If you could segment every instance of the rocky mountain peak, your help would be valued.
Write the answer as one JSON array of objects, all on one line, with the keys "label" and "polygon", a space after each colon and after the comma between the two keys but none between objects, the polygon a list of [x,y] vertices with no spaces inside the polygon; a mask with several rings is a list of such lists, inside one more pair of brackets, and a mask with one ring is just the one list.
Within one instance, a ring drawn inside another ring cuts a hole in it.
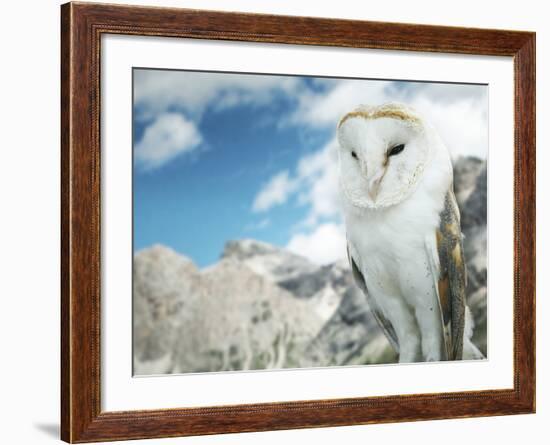
[{"label": "rocky mountain peak", "polygon": [[242,262],[255,272],[277,283],[280,283],[299,276],[317,271],[319,267],[307,259],[281,248],[259,241],[247,239],[227,241],[220,259],[224,260],[231,258]]},{"label": "rocky mountain peak", "polygon": [[274,254],[278,253],[281,249],[269,244],[259,241],[251,239],[243,239],[239,240],[230,240],[225,245],[221,257],[222,259],[231,257],[242,261],[253,257]]},{"label": "rocky mountain peak", "polygon": [[453,162],[454,178],[454,187],[455,193],[459,206],[464,206],[467,200],[474,191],[481,192],[480,188],[476,187],[478,178],[483,171],[486,171],[487,166],[485,161],[479,159],[471,156],[461,156]]}]

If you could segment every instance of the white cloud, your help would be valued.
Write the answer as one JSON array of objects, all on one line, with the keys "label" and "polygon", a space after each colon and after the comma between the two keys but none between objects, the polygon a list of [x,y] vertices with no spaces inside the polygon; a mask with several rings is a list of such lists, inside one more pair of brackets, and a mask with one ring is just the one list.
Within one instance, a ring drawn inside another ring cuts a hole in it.
[{"label": "white cloud", "polygon": [[335,128],[338,121],[345,113],[355,108],[361,104],[375,104],[387,101],[387,96],[384,91],[390,83],[382,81],[346,80],[332,80],[332,88],[319,92],[305,91],[299,96],[297,110],[289,117],[289,123],[307,125],[315,128],[320,127],[327,126]]},{"label": "white cloud", "polygon": [[272,177],[262,188],[255,198],[252,208],[253,212],[263,212],[269,210],[274,206],[284,204],[292,193],[296,190],[297,184],[294,180],[290,179],[288,170],[285,170]]},{"label": "white cloud", "polygon": [[418,95],[410,104],[426,117],[438,131],[454,160],[460,156],[475,156],[483,159],[487,157],[488,141],[488,126],[486,100],[485,95],[474,98],[459,98],[448,103],[441,100],[437,101],[425,96]]},{"label": "white cloud", "polygon": [[134,98],[138,113],[138,118],[146,120],[157,114],[170,109],[176,109],[185,111],[187,115],[199,117],[207,107],[218,110],[245,104],[252,105],[266,105],[279,93],[292,97],[302,83],[301,78],[284,76],[266,76],[223,73],[208,73],[202,72],[140,69],[134,72]]},{"label": "white cloud", "polygon": [[487,87],[480,85],[472,85],[408,82],[350,80],[334,80],[323,84],[328,88],[317,92],[307,89],[300,91],[297,109],[284,120],[282,124],[301,125],[310,128],[335,128],[338,121],[344,114],[362,104],[377,105],[392,101],[403,102],[415,108],[429,121],[434,125],[446,143],[453,158],[463,155],[471,155],[486,159],[488,146],[487,95]]},{"label": "white cloud", "polygon": [[292,237],[286,247],[290,251],[305,257],[318,264],[328,264],[346,257],[346,240],[344,228],[341,225],[332,223],[325,223],[318,226],[312,231],[306,234],[304,233],[297,234]]},{"label": "white cloud", "polygon": [[300,203],[309,205],[310,209],[309,213],[305,222],[308,225],[316,224],[319,219],[338,217],[340,212],[338,188],[338,170],[337,147],[336,139],[333,139],[320,150],[312,154],[304,156],[299,160],[297,168],[297,178],[296,180],[299,185],[300,195]]},{"label": "white cloud", "polygon": [[304,156],[298,161],[295,174],[290,175],[288,170],[281,171],[274,175],[260,190],[255,198],[252,208],[254,212],[262,212],[267,211],[276,206],[284,204],[293,196],[297,196],[299,205],[309,206],[310,210],[306,219],[303,223],[308,226],[315,225],[321,218],[330,218],[339,216],[339,210],[337,161],[337,143],[334,138],[322,149]]},{"label": "white cloud", "polygon": [[145,130],[142,139],[135,145],[135,160],[139,168],[146,170],[150,170],[160,167],[181,154],[194,150],[201,143],[202,138],[194,123],[188,120],[179,113],[165,113],[158,116],[156,120],[149,126]]}]

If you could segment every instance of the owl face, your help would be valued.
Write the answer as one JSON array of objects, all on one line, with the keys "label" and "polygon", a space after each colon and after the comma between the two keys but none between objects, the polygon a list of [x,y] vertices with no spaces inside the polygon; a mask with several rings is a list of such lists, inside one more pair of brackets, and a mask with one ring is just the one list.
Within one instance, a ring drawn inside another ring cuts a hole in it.
[{"label": "owl face", "polygon": [[430,155],[429,144],[426,137],[426,132],[421,120],[415,114],[408,114],[402,108],[370,108],[349,113],[341,119],[338,129],[340,176],[340,186],[346,198],[355,206],[366,208],[382,208],[391,206],[399,203],[411,195],[421,177]]}]

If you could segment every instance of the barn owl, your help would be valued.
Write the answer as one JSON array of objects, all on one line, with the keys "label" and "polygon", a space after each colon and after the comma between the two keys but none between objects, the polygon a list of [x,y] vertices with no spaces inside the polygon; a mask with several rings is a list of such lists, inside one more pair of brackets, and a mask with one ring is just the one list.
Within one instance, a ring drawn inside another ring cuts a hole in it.
[{"label": "barn owl", "polygon": [[414,110],[404,105],[391,103],[373,107],[362,106],[344,115],[338,123],[337,134],[339,145],[339,185],[346,229],[348,255],[355,282],[364,292],[374,315],[402,362],[475,359],[484,357],[471,341],[471,317],[465,301],[466,274],[459,214],[453,188],[453,172],[449,153],[435,129]]}]

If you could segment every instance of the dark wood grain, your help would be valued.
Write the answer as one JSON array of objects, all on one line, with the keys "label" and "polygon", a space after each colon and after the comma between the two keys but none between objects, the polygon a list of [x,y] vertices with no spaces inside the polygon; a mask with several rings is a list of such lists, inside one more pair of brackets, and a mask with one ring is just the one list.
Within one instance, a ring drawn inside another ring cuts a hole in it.
[{"label": "dark wood grain", "polygon": [[61,20],[61,130],[60,136],[61,144],[61,272],[61,281],[60,285],[61,293],[61,367],[61,436],[66,440],[70,440],[70,427],[72,423],[70,399],[71,395],[70,374],[71,355],[70,344],[70,313],[70,284],[71,280],[70,265],[70,245],[69,241],[70,227],[70,174],[69,176],[71,143],[70,132],[71,88],[69,75],[71,46],[70,39],[70,15],[62,11]]},{"label": "dark wood grain", "polygon": [[[68,442],[83,442],[329,426],[528,413],[535,411],[535,34],[525,32],[416,25],[174,9],[70,3],[61,7],[61,203],[61,270],[61,437]],[[509,56],[514,57],[515,77],[515,205],[514,268],[514,389],[502,390],[326,400],[219,407],[120,412],[102,412],[100,396],[100,198],[100,102],[100,37],[104,33],[348,47]]]}]

